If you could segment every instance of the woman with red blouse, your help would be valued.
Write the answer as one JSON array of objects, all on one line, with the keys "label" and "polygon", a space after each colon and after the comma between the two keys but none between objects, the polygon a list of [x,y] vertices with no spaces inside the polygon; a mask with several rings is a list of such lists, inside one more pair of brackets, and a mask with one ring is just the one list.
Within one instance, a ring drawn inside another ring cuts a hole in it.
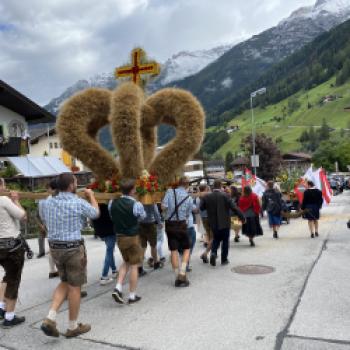
[{"label": "woman with red blouse", "polygon": [[239,207],[242,211],[247,221],[242,225],[242,233],[249,237],[250,244],[253,248],[255,246],[254,239],[255,236],[263,235],[263,231],[259,220],[259,216],[261,208],[258,196],[252,192],[251,186],[246,186],[243,190],[243,194],[239,200]]}]

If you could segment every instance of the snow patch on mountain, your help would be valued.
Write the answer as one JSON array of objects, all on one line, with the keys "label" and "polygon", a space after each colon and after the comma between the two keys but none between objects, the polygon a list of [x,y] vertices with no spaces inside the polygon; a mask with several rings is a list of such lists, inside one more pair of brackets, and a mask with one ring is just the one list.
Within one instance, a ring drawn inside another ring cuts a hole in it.
[{"label": "snow patch on mountain", "polygon": [[159,82],[163,85],[169,84],[171,82],[176,80],[180,80],[191,75],[195,74],[201,70],[221,56],[233,46],[231,45],[226,45],[224,46],[220,46],[213,49],[207,50],[200,50],[191,52],[187,51],[183,51],[173,56],[165,62],[162,68],[163,73],[159,78]]},{"label": "snow patch on mountain", "polygon": [[229,77],[228,77],[222,81],[221,84],[224,88],[229,89],[232,85],[233,82],[231,78]]},{"label": "snow patch on mountain", "polygon": [[283,20],[281,23],[285,22],[292,21],[299,18],[308,18],[315,19],[321,16],[331,15],[342,18],[347,18],[350,11],[350,0],[318,0],[314,6],[302,7],[293,12],[288,18]]}]

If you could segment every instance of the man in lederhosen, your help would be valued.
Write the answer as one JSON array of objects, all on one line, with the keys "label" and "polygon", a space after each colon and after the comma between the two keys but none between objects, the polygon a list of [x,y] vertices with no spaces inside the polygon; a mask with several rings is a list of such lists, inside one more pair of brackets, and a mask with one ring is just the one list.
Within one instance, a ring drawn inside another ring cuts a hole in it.
[{"label": "man in lederhosen", "polygon": [[70,173],[63,173],[57,177],[57,186],[58,194],[47,199],[45,204],[42,209],[41,218],[48,231],[48,239],[51,253],[58,270],[61,281],[54,292],[53,299],[47,318],[43,322],[41,326],[42,331],[48,336],[59,337],[59,332],[56,326],[56,316],[58,311],[65,299],[68,299],[69,311],[69,324],[67,332],[64,335],[68,338],[75,337],[87,332],[91,329],[90,325],[77,322],[80,308],[81,286],[87,282],[87,273],[86,269],[87,263],[86,249],[81,234],[85,218],[96,219],[99,215],[99,208],[93,193],[91,190],[85,189],[85,193],[91,204],[76,195],[77,181],[74,175]]},{"label": "man in lederhosen", "polygon": [[21,240],[17,238],[20,232],[19,220],[26,218],[26,213],[18,201],[18,194],[12,191],[9,198],[1,195],[1,191],[5,190],[5,181],[0,177],[0,265],[5,269],[5,275],[0,286],[0,320],[4,319],[3,323],[3,327],[8,328],[19,324],[25,321],[25,317],[19,317],[15,315],[15,310],[24,262],[24,256],[25,252]]},{"label": "man in lederhosen", "polygon": [[[165,228],[168,239],[168,246],[171,253],[171,261],[174,273],[175,273],[175,287],[188,287],[190,284],[186,275],[186,271],[190,256],[190,248],[191,244],[189,236],[188,237],[187,227],[190,215],[192,215],[193,205],[193,201],[187,192],[187,189],[189,185],[189,179],[186,177],[182,177],[179,181],[179,186],[175,189],[168,189],[162,202],[162,208],[166,214],[166,223]],[[182,257],[181,264],[179,261],[179,249],[182,253]]]}]

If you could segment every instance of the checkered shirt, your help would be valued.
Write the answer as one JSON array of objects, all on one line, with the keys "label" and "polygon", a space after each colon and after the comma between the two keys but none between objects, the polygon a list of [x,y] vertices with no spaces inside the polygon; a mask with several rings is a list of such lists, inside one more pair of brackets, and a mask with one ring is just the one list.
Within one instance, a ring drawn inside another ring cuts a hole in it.
[{"label": "checkered shirt", "polygon": [[39,214],[48,231],[48,241],[73,241],[81,239],[81,231],[87,218],[94,219],[98,218],[98,211],[94,208],[86,201],[80,198],[75,194],[67,192],[60,192],[59,194],[39,202]]},{"label": "checkered shirt", "polygon": [[[177,215],[175,213],[171,219],[171,221],[179,220],[181,221],[186,220],[187,222],[192,214],[193,206],[193,201],[191,197],[188,197],[178,208],[179,219],[177,219]],[[166,209],[166,217],[165,215],[166,221],[172,215],[175,210],[175,200],[174,193],[173,189],[168,189],[166,193],[164,198],[162,202],[162,206]],[[180,187],[175,190],[178,205],[184,198],[188,196],[187,192],[184,187]]]}]

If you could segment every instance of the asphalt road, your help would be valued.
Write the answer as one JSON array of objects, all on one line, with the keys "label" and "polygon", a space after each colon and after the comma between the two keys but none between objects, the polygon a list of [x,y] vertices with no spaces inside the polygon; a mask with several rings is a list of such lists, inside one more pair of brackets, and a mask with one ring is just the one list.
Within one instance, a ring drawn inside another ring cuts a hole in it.
[{"label": "asphalt road", "polygon": [[[350,349],[350,232],[345,225],[350,213],[350,192],[334,197],[331,205],[323,209],[320,224],[320,238],[310,240],[306,222],[301,219],[293,220],[291,224],[282,226],[279,240],[274,241],[264,219],[264,236],[256,240],[256,248],[249,247],[247,239],[242,239],[241,243],[231,243],[230,266],[214,268],[203,264],[199,258],[202,247],[198,241],[193,256],[193,271],[190,275],[191,287],[177,290],[173,286],[173,274],[168,262],[162,270],[152,271],[140,280],[138,292],[143,298],[140,303],[130,306],[118,306],[110,296],[114,285],[100,286],[98,280],[100,276],[105,245],[92,237],[87,238],[89,282],[87,288],[88,296],[82,303],[80,321],[92,323],[92,330],[80,338],[68,340],[62,337],[55,339],[45,337],[39,329],[40,323],[47,313],[52,292],[58,280],[48,280],[48,257],[26,261],[17,312],[26,316],[27,320],[25,324],[9,330],[0,329],[0,349],[133,349],[156,350],[194,349],[237,350],[262,349],[274,350],[337,350]],[[268,266],[274,269],[272,273],[260,275],[246,275],[233,272],[234,267],[251,264]],[[58,317],[59,330],[65,331],[67,324],[66,305]],[[36,251],[38,245],[32,240],[31,244]]]}]

